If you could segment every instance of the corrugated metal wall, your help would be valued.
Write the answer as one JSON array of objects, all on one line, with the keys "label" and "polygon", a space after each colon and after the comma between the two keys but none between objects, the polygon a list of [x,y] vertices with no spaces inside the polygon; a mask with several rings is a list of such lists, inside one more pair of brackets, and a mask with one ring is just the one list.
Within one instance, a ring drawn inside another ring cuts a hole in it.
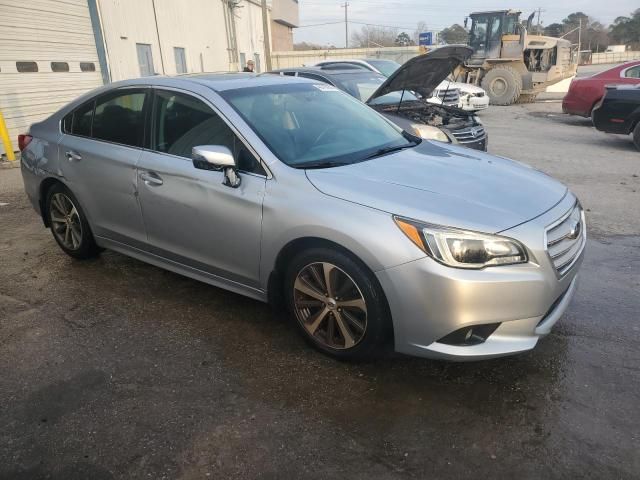
[{"label": "corrugated metal wall", "polygon": [[[26,131],[30,124],[40,121],[76,97],[102,84],[102,80],[87,1],[83,0],[31,0],[23,2],[8,0],[0,0],[0,107],[6,120],[13,146],[17,150],[17,135]],[[34,61],[38,66],[38,73],[19,73],[15,62]],[[69,72],[52,72],[51,62],[66,62],[69,66]],[[80,62],[94,63],[95,71],[80,71]],[[4,153],[4,149],[0,143],[0,153]]]}]

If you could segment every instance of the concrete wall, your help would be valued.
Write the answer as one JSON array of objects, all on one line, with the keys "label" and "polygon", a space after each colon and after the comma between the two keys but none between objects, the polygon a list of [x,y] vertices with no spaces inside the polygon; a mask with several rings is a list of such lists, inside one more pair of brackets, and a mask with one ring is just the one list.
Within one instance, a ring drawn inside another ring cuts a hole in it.
[{"label": "concrete wall", "polygon": [[281,51],[289,51],[293,50],[293,28],[275,21],[271,21],[271,29],[272,45],[274,50]]},{"label": "concrete wall", "polygon": [[640,59],[640,51],[628,51],[624,52],[604,53],[595,53],[591,55],[591,64],[596,64],[619,63],[626,62]]},{"label": "concrete wall", "polygon": [[414,57],[420,54],[418,45],[410,47],[361,48],[353,49],[313,50],[303,51],[277,51],[272,54],[272,58],[273,68],[286,68],[313,65],[321,61],[330,59],[371,58],[380,58],[393,60],[401,64]]},{"label": "concrete wall", "polygon": [[299,5],[297,0],[272,0],[272,19],[276,22],[288,25],[292,27],[297,27],[299,24]]}]

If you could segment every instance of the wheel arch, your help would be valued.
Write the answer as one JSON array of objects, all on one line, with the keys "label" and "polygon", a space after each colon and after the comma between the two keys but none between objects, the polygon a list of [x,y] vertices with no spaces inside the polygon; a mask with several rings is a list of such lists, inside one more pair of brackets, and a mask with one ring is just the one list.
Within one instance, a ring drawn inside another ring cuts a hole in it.
[{"label": "wheel arch", "polygon": [[333,241],[324,238],[312,236],[307,236],[294,239],[290,241],[282,247],[276,256],[273,267],[269,275],[267,289],[268,303],[278,310],[284,310],[284,294],[283,289],[284,275],[288,262],[299,253],[312,248],[329,248],[337,250],[350,257],[362,268],[370,275],[371,279],[381,292],[383,301],[388,315],[394,324],[386,294],[373,270],[357,255],[347,248]]},{"label": "wheel arch", "polygon": [[54,185],[58,184],[62,185],[66,188],[69,188],[61,180],[55,177],[48,177],[43,179],[39,186],[39,193],[38,200],[40,211],[41,217],[45,227],[50,228],[49,222],[47,218],[46,211],[46,205],[47,193]]}]

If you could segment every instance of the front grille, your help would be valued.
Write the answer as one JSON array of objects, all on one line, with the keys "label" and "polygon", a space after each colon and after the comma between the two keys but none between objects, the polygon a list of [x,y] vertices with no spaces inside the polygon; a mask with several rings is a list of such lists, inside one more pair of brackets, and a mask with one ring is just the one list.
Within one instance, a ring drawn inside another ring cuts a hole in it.
[{"label": "front grille", "polygon": [[473,143],[484,140],[486,136],[486,132],[482,126],[475,126],[453,131],[450,132],[456,139],[460,144]]},{"label": "front grille", "polygon": [[460,95],[458,89],[450,89],[448,90],[441,90],[436,93],[437,98],[438,98],[442,101],[444,105],[455,106],[459,104]]},{"label": "front grille", "polygon": [[548,227],[546,231],[546,247],[550,258],[558,274],[562,276],[568,272],[579,257],[586,243],[586,228],[583,210],[577,202],[569,211],[553,224]]}]

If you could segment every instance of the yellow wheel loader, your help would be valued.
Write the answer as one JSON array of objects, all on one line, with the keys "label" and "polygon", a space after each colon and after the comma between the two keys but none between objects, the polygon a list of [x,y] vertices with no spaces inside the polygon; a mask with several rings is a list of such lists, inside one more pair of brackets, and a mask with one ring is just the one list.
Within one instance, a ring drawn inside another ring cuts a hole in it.
[{"label": "yellow wheel loader", "polygon": [[461,80],[480,86],[486,91],[493,105],[510,105],[514,103],[525,103],[534,101],[537,94],[543,91],[549,86],[575,75],[577,70],[577,55],[573,55],[571,43],[565,39],[529,34],[533,13],[528,19],[525,27],[520,21],[520,11],[512,10],[501,10],[497,11],[475,12],[470,15],[472,22],[469,39],[469,45],[475,52],[466,62],[460,74]]}]

